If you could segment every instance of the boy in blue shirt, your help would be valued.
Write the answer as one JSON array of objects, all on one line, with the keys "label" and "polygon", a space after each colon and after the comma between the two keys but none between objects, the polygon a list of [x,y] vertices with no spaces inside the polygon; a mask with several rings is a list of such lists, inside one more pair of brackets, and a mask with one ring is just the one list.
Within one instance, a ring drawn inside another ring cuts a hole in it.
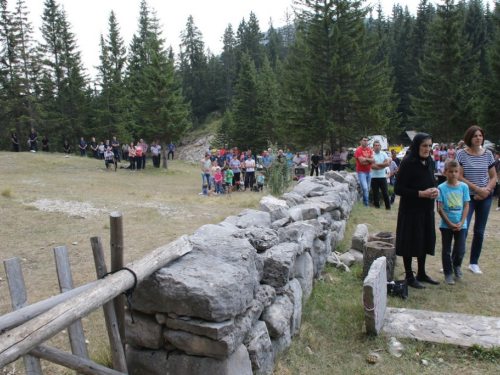
[{"label": "boy in blue shirt", "polygon": [[[465,252],[465,248],[467,221],[467,216],[469,209],[470,196],[468,187],[465,183],[458,181],[459,173],[459,163],[454,159],[449,159],[445,164],[445,173],[447,181],[439,185],[440,196],[437,199],[437,210],[441,217],[440,228],[442,239],[442,264],[446,284],[455,284],[453,272],[457,279],[462,279],[461,265]],[[454,239],[453,252],[451,246]]]}]

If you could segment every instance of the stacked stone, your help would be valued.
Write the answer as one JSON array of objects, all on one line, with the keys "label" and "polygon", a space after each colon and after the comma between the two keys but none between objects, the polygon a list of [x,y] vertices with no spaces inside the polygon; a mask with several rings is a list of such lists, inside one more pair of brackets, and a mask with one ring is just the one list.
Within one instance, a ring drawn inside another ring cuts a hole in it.
[{"label": "stacked stone", "polygon": [[321,177],[302,179],[292,192],[283,195],[281,200],[267,195],[261,199],[259,210],[244,210],[240,215],[229,217],[219,225],[206,225],[198,229],[190,238],[193,251],[156,272],[138,286],[133,296],[134,324],[127,313],[126,337],[129,374],[174,374],[178,375],[215,374],[272,374],[275,356],[290,345],[292,336],[299,332],[303,302],[311,295],[314,278],[319,277],[332,250],[343,237],[346,220],[359,196],[357,175],[334,173]]}]

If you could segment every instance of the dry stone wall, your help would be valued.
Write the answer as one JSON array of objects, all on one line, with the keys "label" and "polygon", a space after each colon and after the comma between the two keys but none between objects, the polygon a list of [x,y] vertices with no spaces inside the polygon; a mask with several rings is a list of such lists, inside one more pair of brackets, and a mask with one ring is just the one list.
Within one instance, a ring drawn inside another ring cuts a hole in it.
[{"label": "dry stone wall", "polygon": [[325,176],[303,178],[292,191],[279,199],[269,196],[261,198],[259,210],[245,210],[237,216],[232,216],[217,225],[203,225],[190,238],[193,251],[156,272],[140,284],[134,293],[133,304],[135,324],[128,316],[126,324],[127,360],[130,374],[194,375],[209,374],[219,375],[272,374],[275,356],[289,346],[301,323],[302,305],[311,295],[314,279],[319,277],[332,250],[343,237],[346,222],[356,200],[361,196],[357,176],[349,173],[327,172]]}]

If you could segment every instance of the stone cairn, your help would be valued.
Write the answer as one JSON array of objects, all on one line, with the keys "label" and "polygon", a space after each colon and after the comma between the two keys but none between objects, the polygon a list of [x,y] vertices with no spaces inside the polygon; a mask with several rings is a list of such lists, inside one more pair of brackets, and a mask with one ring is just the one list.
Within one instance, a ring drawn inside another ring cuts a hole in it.
[{"label": "stone cairn", "polygon": [[291,192],[284,194],[280,200],[268,195],[261,199],[259,210],[245,210],[237,216],[232,216],[217,225],[203,225],[190,238],[193,251],[154,273],[137,287],[132,300],[134,323],[126,312],[126,349],[129,374],[197,375],[202,374],[225,375],[272,374],[275,356],[289,346],[292,338],[299,330],[301,321],[302,303],[310,297],[314,278],[320,277],[329,255],[343,237],[346,221],[355,202],[361,196],[357,174],[327,172],[325,176],[303,178]]}]

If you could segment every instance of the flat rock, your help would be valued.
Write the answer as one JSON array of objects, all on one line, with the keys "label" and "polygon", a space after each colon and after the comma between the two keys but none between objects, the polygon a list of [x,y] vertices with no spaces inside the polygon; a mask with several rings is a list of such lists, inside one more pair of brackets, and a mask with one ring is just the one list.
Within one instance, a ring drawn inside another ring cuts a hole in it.
[{"label": "flat rock", "polygon": [[[350,252],[346,252],[339,256],[340,261],[349,267],[350,267],[354,264],[356,260],[354,256]],[[358,250],[353,250],[356,251]]]},{"label": "flat rock", "polygon": [[303,220],[302,211],[303,210],[299,207],[301,206],[294,206],[289,209],[289,219],[293,222],[299,222]]},{"label": "flat rock", "polygon": [[255,210],[250,210],[246,209],[238,217],[238,219],[235,225],[240,228],[246,229],[247,228],[252,227],[265,228],[269,228],[271,224],[270,214],[268,212],[264,212]]},{"label": "flat rock", "polygon": [[321,212],[320,208],[315,204],[311,203],[305,203],[300,205],[293,207],[294,210],[300,209],[302,214],[302,219],[305,220],[317,219],[320,216]]},{"label": "flat rock", "polygon": [[253,300],[254,294],[259,284],[259,276],[256,266],[256,251],[247,240],[238,239],[229,236],[220,238],[212,237],[190,237],[193,251],[187,254],[159,270],[139,284],[134,294],[134,308],[141,311],[172,312],[182,316],[198,317],[205,320],[220,322],[230,319],[244,312]]},{"label": "flat rock", "polygon": [[348,251],[354,258],[354,263],[362,267],[363,265],[363,252],[353,249],[351,249]]},{"label": "flat rock", "polygon": [[316,204],[322,203],[320,207],[322,213],[326,212],[330,212],[336,210],[340,208],[342,204],[342,199],[340,194],[336,192],[329,192],[323,196],[317,197],[309,198],[309,202]]},{"label": "flat rock", "polygon": [[164,346],[163,329],[163,325],[158,324],[154,315],[148,315],[134,310],[134,323],[132,323],[131,316],[129,313],[125,313],[125,335],[127,344],[138,347],[142,347],[150,349],[159,349]]},{"label": "flat rock", "polygon": [[207,224],[199,228],[194,232],[193,237],[214,237],[218,238],[221,237],[230,236],[238,230],[238,228],[234,229],[234,226],[230,225],[224,226],[219,225]]},{"label": "flat rock", "polygon": [[271,337],[276,338],[283,336],[286,333],[290,334],[290,320],[293,313],[293,305],[288,296],[286,295],[281,295],[276,298],[275,302],[262,313],[261,319],[265,322]]},{"label": "flat rock", "polygon": [[214,340],[218,340],[227,335],[234,330],[234,318],[227,321],[219,322],[210,322],[199,319],[186,317],[180,317],[176,319],[167,318],[166,325],[169,329],[185,331],[196,335],[205,336]]},{"label": "flat rock", "polygon": [[311,255],[307,252],[297,257],[294,267],[295,273],[295,278],[299,283],[303,292],[303,296],[305,300],[309,299],[312,292],[313,286],[314,270],[313,261]]},{"label": "flat rock", "polygon": [[290,278],[293,277],[293,270],[299,247],[297,244],[284,242],[277,245],[268,250],[263,253],[264,261],[264,275],[261,281],[263,283],[271,286],[275,288],[280,288],[287,284]]},{"label": "flat rock", "polygon": [[366,330],[369,334],[378,335],[384,324],[385,314],[387,306],[387,286],[386,263],[386,257],[380,257],[373,262],[363,284],[363,301],[364,305]]},{"label": "flat rock", "polygon": [[[163,375],[205,375],[209,374],[218,375],[252,375],[252,365],[245,345],[240,345],[229,358],[221,360],[206,357],[192,356],[179,352],[174,352],[169,355],[168,362],[167,371],[162,372]],[[151,375],[147,371],[140,375]]]},{"label": "flat rock", "polygon": [[329,171],[324,173],[325,178],[333,180],[341,183],[345,183],[346,181],[344,176],[343,176],[339,173],[335,171]]},{"label": "flat rock", "polygon": [[293,191],[294,192],[286,193],[280,199],[285,200],[288,206],[291,207],[298,205],[299,205],[305,202],[305,197]]},{"label": "flat rock", "polygon": [[306,177],[301,179],[294,189],[294,193],[296,193],[304,197],[308,197],[319,196],[323,195],[325,191],[325,186],[321,184],[317,183],[310,177]]},{"label": "flat rock", "polygon": [[290,216],[286,217],[288,218],[285,218],[272,222],[270,229],[276,230],[276,231],[280,228],[286,226],[290,221]]}]

